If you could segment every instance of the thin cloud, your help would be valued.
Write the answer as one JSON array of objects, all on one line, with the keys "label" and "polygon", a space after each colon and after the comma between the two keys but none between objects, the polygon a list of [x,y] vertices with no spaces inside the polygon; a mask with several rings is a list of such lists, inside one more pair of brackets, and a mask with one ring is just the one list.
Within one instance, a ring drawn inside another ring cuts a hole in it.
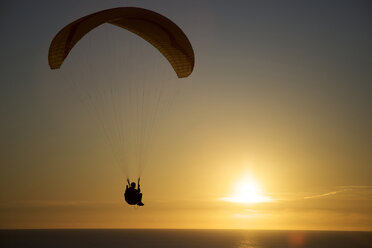
[{"label": "thin cloud", "polygon": [[364,185],[349,185],[347,186],[341,186],[338,188],[351,189],[372,189],[372,186]]},{"label": "thin cloud", "polygon": [[109,205],[118,204],[118,202],[105,202],[83,201],[49,201],[37,200],[34,200],[30,201],[21,201],[4,203],[0,203],[0,207],[7,207],[22,208],[29,207],[33,208],[34,207],[38,208],[51,207],[82,207]]},{"label": "thin cloud", "polygon": [[352,191],[356,193],[358,192],[367,190],[368,191],[372,190],[372,186],[366,185],[349,185],[347,186],[338,186],[337,188],[341,189],[339,190],[337,190],[321,194],[320,194],[309,196],[304,197],[303,199],[309,199],[326,197],[334,195],[348,191]]},{"label": "thin cloud", "polygon": [[349,197],[354,197],[353,200],[356,196],[359,200],[360,197],[367,197],[371,196],[372,192],[372,186],[368,185],[343,185],[345,186],[340,186],[334,187],[334,189],[335,190],[324,193],[308,192],[294,192],[292,193],[288,192],[277,194],[276,200],[279,201],[294,201],[311,199],[320,198],[324,198],[336,195],[347,192],[349,192],[349,194],[342,194],[346,197],[351,198]]},{"label": "thin cloud", "polygon": [[347,191],[351,190],[349,189],[345,189],[343,190],[333,191],[317,195],[315,195],[303,197],[303,199],[309,199],[318,198],[330,196],[334,195]]}]

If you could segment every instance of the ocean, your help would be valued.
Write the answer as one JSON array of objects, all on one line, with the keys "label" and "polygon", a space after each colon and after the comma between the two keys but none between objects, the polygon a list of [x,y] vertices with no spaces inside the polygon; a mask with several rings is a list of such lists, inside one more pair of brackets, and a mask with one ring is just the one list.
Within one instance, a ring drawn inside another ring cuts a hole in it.
[{"label": "ocean", "polygon": [[203,247],[220,248],[280,248],[284,247],[329,248],[357,248],[372,247],[372,232],[354,232],[332,231],[268,231],[236,230],[179,230],[127,229],[54,229],[50,230],[0,230],[0,248],[31,248],[36,247],[41,248],[45,247],[52,248],[67,248],[86,247],[92,248],[99,247],[112,248],[116,247],[125,248],[168,248],[172,247],[179,248],[199,248]]}]

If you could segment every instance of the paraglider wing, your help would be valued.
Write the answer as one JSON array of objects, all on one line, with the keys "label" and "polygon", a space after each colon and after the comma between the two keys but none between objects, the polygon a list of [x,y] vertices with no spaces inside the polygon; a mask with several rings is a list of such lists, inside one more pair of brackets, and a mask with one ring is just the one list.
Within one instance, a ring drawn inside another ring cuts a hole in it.
[{"label": "paraglider wing", "polygon": [[158,49],[169,62],[179,78],[187,77],[192,73],[194,65],[194,53],[191,45],[188,39],[181,29],[177,25],[167,18],[159,14],[152,11],[140,8],[130,7],[123,7],[105,10],[85,16],[69,24],[59,31],[52,41],[49,50],[48,60],[51,69],[59,69],[71,50],[82,37],[95,28],[105,23],[109,23],[121,27],[138,35]]}]

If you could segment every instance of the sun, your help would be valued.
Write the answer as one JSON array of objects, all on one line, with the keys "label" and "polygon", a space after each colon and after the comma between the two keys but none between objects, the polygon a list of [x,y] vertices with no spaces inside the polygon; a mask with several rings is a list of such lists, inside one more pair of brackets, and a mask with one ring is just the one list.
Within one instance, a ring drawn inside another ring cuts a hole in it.
[{"label": "sun", "polygon": [[251,204],[256,203],[270,202],[274,201],[273,199],[267,196],[263,193],[261,188],[259,184],[254,180],[251,177],[250,179],[246,179],[236,183],[235,192],[236,193],[228,197],[221,198],[221,200],[230,202],[241,203]]}]

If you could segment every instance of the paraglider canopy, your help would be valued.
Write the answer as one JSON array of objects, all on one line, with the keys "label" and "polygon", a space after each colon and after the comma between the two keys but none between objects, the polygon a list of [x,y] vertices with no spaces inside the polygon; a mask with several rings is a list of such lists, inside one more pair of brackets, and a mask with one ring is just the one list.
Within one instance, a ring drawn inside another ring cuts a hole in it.
[{"label": "paraglider canopy", "polygon": [[179,78],[187,77],[192,73],[194,65],[194,53],[191,45],[188,39],[181,29],[177,25],[167,18],[155,12],[141,8],[131,7],[121,7],[100,11],[83,17],[69,24],[59,31],[51,43],[49,50],[48,60],[51,69],[56,69],[60,68],[65,59],[76,43],[90,31],[102,24],[107,23],[118,26],[138,35],[151,44],[160,52],[164,55],[171,65]]},{"label": "paraglider canopy", "polygon": [[[151,144],[155,139],[153,138],[160,115],[170,108],[172,101],[176,96],[175,92],[179,86],[173,83],[167,72],[173,73],[169,66],[169,62],[179,78],[187,77],[192,73],[194,65],[194,54],[191,44],[182,30],[168,18],[149,10],[133,7],[122,7],[104,10],[79,18],[62,28],[54,37],[49,48],[48,61],[51,69],[59,69],[69,55],[70,60],[58,74],[62,74],[75,91],[81,94],[81,102],[85,103],[96,119],[98,124],[102,129],[106,144],[106,148],[112,152],[114,162],[126,177],[141,176],[143,169],[146,165]],[[141,205],[139,188],[131,187],[126,196],[127,203]],[[144,57],[135,47],[146,50]],[[99,29],[109,31],[103,36]],[[79,45],[75,48],[77,51],[70,53],[80,40]],[[131,47],[131,40],[135,42],[135,46]],[[167,69],[162,71],[163,64]],[[150,44],[149,47],[142,39]],[[104,40],[104,47],[102,43],[100,39]],[[89,40],[89,46],[85,43]]]}]

